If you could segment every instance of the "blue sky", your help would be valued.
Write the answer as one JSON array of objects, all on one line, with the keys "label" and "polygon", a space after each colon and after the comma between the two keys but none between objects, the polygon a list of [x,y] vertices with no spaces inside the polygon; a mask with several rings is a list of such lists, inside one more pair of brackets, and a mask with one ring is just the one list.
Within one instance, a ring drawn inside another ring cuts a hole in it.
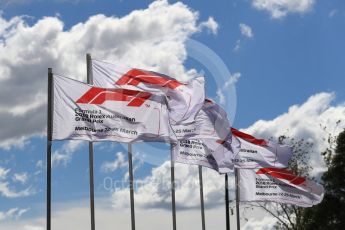
[{"label": "blue sky", "polygon": [[[266,0],[273,5],[259,8],[263,0],[228,1],[222,0],[210,3],[203,1],[184,1],[178,7],[181,11],[174,11],[168,7],[162,17],[169,17],[170,13],[183,14],[199,12],[196,18],[184,17],[175,23],[195,23],[194,31],[180,33],[187,38],[179,40],[177,44],[188,44],[187,40],[191,39],[212,50],[222,61],[230,72],[230,76],[215,76],[211,65],[220,66],[209,60],[203,63],[196,59],[194,53],[187,53],[187,57],[179,60],[187,70],[192,68],[205,73],[207,84],[207,95],[221,103],[218,91],[227,80],[234,79],[233,84],[219,92],[227,98],[223,104],[234,119],[234,126],[265,137],[276,136],[286,132],[290,135],[303,138],[310,138],[316,142],[316,152],[324,147],[316,138],[317,134],[325,134],[316,128],[321,124],[330,127],[330,132],[336,132],[335,121],[344,118],[345,84],[345,67],[344,63],[345,47],[345,3],[341,0],[324,1],[320,0],[304,0],[294,6],[289,5],[288,1],[283,1],[279,7],[275,9],[276,0]],[[70,1],[47,1],[0,1],[0,36],[1,52],[0,56],[1,90],[9,89],[15,82],[27,92],[29,102],[25,105],[18,103],[13,111],[5,102],[13,99],[1,93],[0,104],[0,117],[5,128],[0,133],[2,138],[9,129],[12,136],[0,143],[0,168],[8,172],[0,174],[0,228],[17,229],[41,229],[45,203],[45,94],[45,72],[48,67],[56,67],[57,71],[75,76],[83,72],[85,52],[90,52],[86,46],[66,40],[67,48],[62,48],[70,57],[78,60],[75,72],[72,67],[65,68],[62,60],[48,55],[54,48],[35,38],[40,36],[40,30],[20,30],[17,23],[10,23],[16,16],[22,16],[19,20],[26,23],[26,28],[32,28],[45,17],[53,17],[64,24],[63,31],[78,37],[78,33],[70,30],[77,24],[87,22],[92,15],[102,14],[106,17],[124,18],[136,10],[145,11],[153,1],[94,1],[90,0]],[[55,156],[60,157],[53,169],[53,207],[76,208],[78,204],[85,208],[88,204],[88,168],[87,143],[72,144],[64,143],[54,143]],[[113,207],[115,202],[122,197],[104,189],[104,179],[109,177],[115,180],[122,180],[127,171],[127,165],[115,154],[122,151],[126,160],[126,146],[114,143],[96,144],[95,151],[95,186],[97,207],[101,210]],[[135,173],[137,179],[154,178],[152,168],[158,168],[164,177],[164,161],[170,158],[168,147],[161,144],[136,144],[133,151],[141,156],[134,161],[138,168]],[[162,207],[166,214],[164,218],[169,219],[169,207],[163,202],[153,202],[150,206],[144,198],[138,196],[143,208],[137,211],[145,217],[144,209],[153,206],[154,210]],[[194,213],[198,203],[184,205],[181,200],[180,209],[190,210],[190,216]],[[222,200],[222,195],[210,193],[208,201],[211,208],[211,203]],[[117,54],[106,54],[106,49],[97,53],[98,58],[110,58]],[[101,169],[106,162],[117,164],[112,170]],[[49,30],[49,23],[56,25],[55,22],[47,22],[42,28],[42,34]],[[24,121],[40,124],[39,129],[28,126]],[[207,171],[208,176],[222,180],[216,173]],[[319,156],[312,161],[316,166],[321,165]],[[34,64],[26,63],[20,57],[32,59]],[[6,127],[6,119],[13,121],[10,127]],[[43,96],[36,92],[36,86],[41,88]],[[14,215],[8,211],[14,208],[19,208]],[[210,225],[222,226],[223,224],[210,221]],[[62,31],[54,31],[51,36],[58,36]],[[6,195],[1,186],[11,189]],[[18,174],[25,178],[21,181],[15,179]],[[162,36],[171,36],[168,32],[162,30]],[[146,43],[132,43],[140,48]],[[27,37],[16,36],[21,33],[28,33]],[[91,30],[87,31],[90,36],[97,36]],[[176,5],[176,1],[169,1],[168,5]],[[142,59],[151,58],[147,52]],[[236,108],[228,103],[236,102]],[[168,48],[163,55],[169,56]],[[293,104],[295,110],[288,112]],[[13,123],[19,116],[22,120]],[[144,154],[151,159],[145,161]],[[145,63],[139,58],[137,63]],[[32,117],[37,117],[38,121],[33,121]],[[27,195],[23,195],[22,191],[27,191]],[[191,169],[190,175],[196,172]],[[86,214],[85,222],[89,221]],[[214,207],[211,211],[217,213]]]},{"label": "blue sky", "polygon": [[[283,18],[272,20],[268,12],[256,10],[249,1],[238,1],[220,1],[210,4],[204,2],[190,1],[182,1],[187,5],[200,13],[200,20],[206,20],[210,15],[219,23],[219,30],[217,35],[213,36],[208,33],[199,33],[191,37],[209,47],[226,63],[231,72],[239,72],[244,76],[236,86],[239,106],[237,112],[241,119],[236,119],[236,126],[241,127],[248,126],[260,118],[270,119],[285,111],[292,104],[301,103],[311,95],[322,91],[337,92],[337,100],[342,101],[345,96],[341,89],[345,79],[341,77],[345,72],[342,62],[343,52],[345,48],[343,41],[345,37],[345,32],[342,28],[344,21],[344,14],[345,4],[341,1],[317,1],[309,11],[303,14],[289,14]],[[83,0],[79,1],[33,1],[29,3],[17,4],[13,3],[3,9],[3,17],[8,19],[15,16],[22,15],[33,16],[26,21],[30,24],[45,16],[54,16],[58,14],[64,23],[64,29],[68,30],[72,26],[88,19],[91,15],[100,14],[121,17],[136,9],[142,9],[148,6],[151,1],[137,1],[133,2],[121,1],[96,1]],[[253,29],[254,37],[250,39],[243,37],[239,29],[239,23],[246,23]],[[237,39],[241,39],[241,51],[233,52]],[[268,90],[262,90],[255,94],[255,103],[250,95],[260,89],[264,89],[269,85],[273,86]],[[246,113],[249,107],[256,111],[253,115]],[[268,102],[271,106],[263,106]],[[275,94],[275,101],[271,96]],[[173,3],[177,1],[169,1]]]}]

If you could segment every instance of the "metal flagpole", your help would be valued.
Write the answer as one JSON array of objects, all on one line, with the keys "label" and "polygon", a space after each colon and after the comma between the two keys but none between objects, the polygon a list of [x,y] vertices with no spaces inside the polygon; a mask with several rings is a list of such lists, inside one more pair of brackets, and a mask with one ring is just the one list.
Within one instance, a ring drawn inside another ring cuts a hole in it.
[{"label": "metal flagpole", "polygon": [[173,152],[173,148],[172,144],[170,144],[171,150],[170,148],[171,154],[171,187],[172,205],[172,214],[173,226],[173,230],[176,230],[176,213],[175,196],[175,182],[174,167]]},{"label": "metal flagpole", "polygon": [[[91,230],[95,230],[95,218],[94,199],[94,180],[93,161],[93,143],[91,142],[89,142],[89,169],[90,189],[90,201],[91,221]],[[89,84],[93,84],[91,60],[91,55],[89,54],[86,55],[87,67],[87,83]]]},{"label": "metal flagpole", "polygon": [[205,230],[205,217],[204,204],[203,189],[203,185],[202,170],[202,166],[199,165],[198,167],[199,171],[199,177],[200,193],[201,210],[202,229],[203,230]]},{"label": "metal flagpole", "polygon": [[226,230],[230,230],[230,218],[229,214],[230,216],[229,209],[229,199],[228,182],[228,174],[225,174],[225,201],[226,217]]},{"label": "metal flagpole", "polygon": [[51,230],[51,163],[52,141],[52,131],[53,127],[52,123],[52,119],[53,97],[53,77],[52,68],[48,68],[48,92],[47,113],[47,192],[46,196],[47,202],[47,207],[46,226],[47,230]]},{"label": "metal flagpole", "polygon": [[236,168],[235,169],[235,180],[236,196],[236,210],[237,226],[237,230],[240,230],[240,221],[239,204],[239,181],[238,170],[240,169]]},{"label": "metal flagpole", "polygon": [[128,155],[129,173],[129,178],[130,192],[130,196],[131,214],[131,222],[132,230],[135,230],[135,216],[134,199],[134,178],[133,173],[132,156],[132,145],[130,142],[128,145]]}]

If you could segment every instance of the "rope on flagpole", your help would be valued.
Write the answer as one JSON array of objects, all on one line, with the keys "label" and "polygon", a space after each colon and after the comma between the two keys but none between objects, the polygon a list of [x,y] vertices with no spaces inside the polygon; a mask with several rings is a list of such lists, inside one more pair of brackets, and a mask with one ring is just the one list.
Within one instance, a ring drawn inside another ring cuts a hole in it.
[{"label": "rope on flagpole", "polygon": [[235,169],[235,180],[236,196],[236,210],[237,226],[237,230],[240,230],[240,219],[239,204],[240,200],[239,199],[240,194],[238,193],[240,192],[239,189],[239,181],[238,170],[240,169],[236,168]]},{"label": "rope on flagpole", "polygon": [[203,230],[205,230],[205,215],[204,204],[203,187],[202,169],[202,166],[200,165],[198,166],[199,172],[199,177],[200,193],[201,210],[202,229]]},{"label": "rope on flagpole", "polygon": [[[94,198],[94,177],[93,164],[94,166],[93,159],[93,143],[91,142],[89,142],[89,170],[90,190],[90,201],[91,221],[91,230],[95,230],[95,217]],[[92,70],[91,61],[91,55],[89,54],[86,55],[87,69],[87,83],[89,84],[93,84]]]},{"label": "rope on flagpole", "polygon": [[46,229],[49,230],[51,229],[51,168],[52,136],[52,131],[53,127],[52,120],[53,96],[53,77],[52,68],[48,68],[48,89],[47,116],[47,192],[46,197],[47,201],[46,220]]},{"label": "rope on flagpole", "polygon": [[230,210],[229,203],[230,202],[229,199],[228,182],[228,174],[225,174],[225,201],[226,217],[226,230],[230,230],[230,217],[229,208]]},{"label": "rope on flagpole", "polygon": [[130,142],[128,145],[128,155],[129,173],[129,177],[130,193],[130,197],[131,215],[131,224],[132,230],[135,230],[135,215],[134,198],[134,180],[133,171],[132,154],[132,145]]},{"label": "rope on flagpole", "polygon": [[174,145],[170,144],[171,162],[171,187],[172,205],[172,216],[173,226],[173,230],[176,230],[176,213],[175,196],[175,180],[174,167],[173,150],[173,146]]}]

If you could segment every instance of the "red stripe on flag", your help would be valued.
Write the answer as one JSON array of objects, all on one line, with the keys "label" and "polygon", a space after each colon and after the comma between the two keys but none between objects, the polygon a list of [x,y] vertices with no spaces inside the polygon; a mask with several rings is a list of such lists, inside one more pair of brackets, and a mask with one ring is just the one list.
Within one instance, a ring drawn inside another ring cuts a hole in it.
[{"label": "red stripe on flag", "polygon": [[151,94],[147,92],[141,92],[133,98],[128,105],[129,106],[138,107],[142,105],[149,97],[150,99]]},{"label": "red stripe on flag", "polygon": [[155,85],[172,89],[174,89],[179,86],[184,84],[182,83],[177,81],[177,80],[158,75],[158,74],[153,72],[141,70],[139,69],[132,69],[126,73],[118,80],[116,82],[117,85],[127,85],[125,84],[136,86],[140,83]]},{"label": "red stripe on flag", "polygon": [[215,142],[222,145],[223,145],[227,142],[224,140],[219,139]]},{"label": "red stripe on flag", "polygon": [[151,94],[151,93],[134,90],[122,89],[106,89],[94,87],[92,87],[83,95],[76,101],[76,103],[83,104],[98,104],[98,105],[102,104],[106,101],[127,101],[129,102],[128,106],[139,107],[148,99],[150,98]]},{"label": "red stripe on flag", "polygon": [[288,180],[291,183],[297,185],[301,184],[307,180],[303,177],[298,176],[294,175],[291,171],[285,169],[271,168],[261,168],[255,173],[258,174],[266,174],[271,176],[275,178]]},{"label": "red stripe on flag", "polygon": [[254,144],[263,146],[267,146],[268,142],[266,140],[262,139],[258,139],[253,136],[250,135],[240,131],[234,128],[231,128],[231,130],[232,134],[249,142]]},{"label": "red stripe on flag", "polygon": [[88,103],[92,100],[99,94],[104,91],[104,89],[95,87],[93,87],[89,89],[83,96],[79,98],[76,102],[77,103],[83,104]]},{"label": "red stripe on flag", "polygon": [[106,101],[128,101],[132,98],[119,92],[103,91],[105,92],[103,92],[96,96],[93,100],[88,103],[91,104],[95,104],[99,105],[104,103]]}]

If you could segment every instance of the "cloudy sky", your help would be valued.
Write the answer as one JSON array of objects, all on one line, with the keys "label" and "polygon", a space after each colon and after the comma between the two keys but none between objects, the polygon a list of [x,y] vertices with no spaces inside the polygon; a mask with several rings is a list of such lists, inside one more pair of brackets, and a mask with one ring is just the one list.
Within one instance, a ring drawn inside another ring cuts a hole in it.
[{"label": "cloudy sky", "polygon": [[[153,69],[179,79],[185,79],[196,73],[205,74],[207,95],[225,107],[234,126],[261,137],[276,137],[283,135],[307,139],[315,144],[310,161],[316,176],[325,170],[323,161],[319,154],[326,146],[324,139],[327,133],[336,134],[345,127],[345,64],[345,3],[341,0],[249,0],[215,1],[207,4],[201,1],[139,1],[117,0],[113,1],[75,0],[0,0],[0,225],[0,229],[42,230],[45,225],[46,110],[47,68],[52,67],[54,72],[85,81],[86,75],[85,54],[89,53],[96,58],[111,61],[119,61],[132,66]],[[53,229],[89,229],[88,172],[87,142],[66,142],[53,143]],[[135,196],[138,229],[171,229],[170,192],[169,146],[162,144],[134,144],[134,162],[136,186]],[[96,226],[100,229],[130,229],[127,152],[127,146],[116,143],[97,143],[95,147],[95,166]],[[176,168],[177,189],[176,193],[178,229],[201,229],[200,221],[197,168],[179,164]],[[225,226],[223,176],[204,168],[206,213],[207,228],[221,229]],[[258,227],[269,229],[274,224],[269,216],[258,219],[258,214],[246,212],[241,224],[246,230]],[[233,189],[233,178],[230,174],[230,184]],[[234,225],[234,215],[230,220]],[[230,198],[234,196],[232,188]]]}]

